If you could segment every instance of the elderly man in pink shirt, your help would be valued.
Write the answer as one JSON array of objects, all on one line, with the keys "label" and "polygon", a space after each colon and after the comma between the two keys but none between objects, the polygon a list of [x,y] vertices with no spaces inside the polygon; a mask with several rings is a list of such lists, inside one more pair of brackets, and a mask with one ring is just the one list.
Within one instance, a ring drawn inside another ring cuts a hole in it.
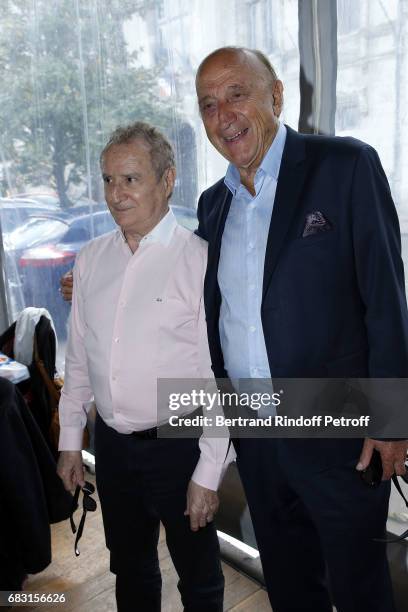
[{"label": "elderly man in pink shirt", "polygon": [[95,431],[96,479],[101,503],[107,547],[110,551],[110,568],[116,575],[116,595],[118,610],[160,611],[161,605],[161,580],[157,551],[160,520],[165,528],[168,547],[180,579],[178,585],[185,611],[222,612],[224,582],[220,563],[218,542],[213,518],[218,506],[217,489],[224,469],[232,457],[227,438],[167,439],[157,437],[157,401],[156,386],[158,378],[209,378],[211,372],[202,292],[207,258],[207,244],[194,234],[178,225],[168,205],[175,181],[174,153],[166,138],[152,126],[140,122],[115,130],[100,156],[107,204],[119,229],[87,243],[78,255],[74,270],[74,286],[66,361],[66,375],[60,403],[60,431],[58,472],[68,490],[84,485],[81,445],[87,415],[84,406],[94,396],[97,412]]}]

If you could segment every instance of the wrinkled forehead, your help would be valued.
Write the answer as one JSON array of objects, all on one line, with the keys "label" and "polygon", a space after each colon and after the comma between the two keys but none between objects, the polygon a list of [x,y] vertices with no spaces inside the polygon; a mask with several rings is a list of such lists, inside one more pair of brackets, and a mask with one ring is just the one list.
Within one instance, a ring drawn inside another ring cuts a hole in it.
[{"label": "wrinkled forehead", "polygon": [[254,55],[241,51],[224,51],[210,57],[204,61],[197,72],[196,81],[196,87],[197,93],[201,92],[204,88],[220,86],[231,79],[241,82],[251,82],[259,79],[266,80],[265,69],[258,59]]},{"label": "wrinkled forehead", "polygon": [[120,143],[113,143],[107,146],[102,155],[101,160],[101,165],[104,166],[107,161],[110,162],[120,161],[121,162],[128,161],[130,162],[142,160],[147,158],[150,159],[150,147],[142,138],[136,138],[129,141]]},{"label": "wrinkled forehead", "polygon": [[199,69],[196,76],[196,82],[197,84],[202,81],[215,76],[219,73],[228,70],[230,70],[248,67],[248,57],[242,52],[224,51],[211,56],[204,60]]}]

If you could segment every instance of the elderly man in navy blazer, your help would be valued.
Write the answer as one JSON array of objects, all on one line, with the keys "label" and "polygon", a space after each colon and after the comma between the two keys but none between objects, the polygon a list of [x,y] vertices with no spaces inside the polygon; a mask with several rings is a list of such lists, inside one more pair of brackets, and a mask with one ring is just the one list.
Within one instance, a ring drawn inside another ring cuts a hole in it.
[{"label": "elderly man in navy blazer", "polygon": [[[283,99],[283,86],[266,57],[257,51],[228,47],[213,52],[200,64],[196,81],[199,109],[210,142],[230,162],[225,177],[203,193],[198,204],[199,234],[209,242],[208,265],[205,289],[207,324],[214,373],[218,378],[329,377],[408,377],[408,323],[398,221],[387,180],[374,148],[356,139],[301,135],[279,122]],[[339,612],[391,612],[395,610],[384,544],[373,540],[384,536],[392,473],[404,474],[407,440],[341,439],[240,439],[237,443],[237,461],[253,521],[270,601],[274,612],[330,612],[334,603]],[[384,481],[376,488],[367,487],[357,473],[367,467],[375,448],[381,455]]]}]

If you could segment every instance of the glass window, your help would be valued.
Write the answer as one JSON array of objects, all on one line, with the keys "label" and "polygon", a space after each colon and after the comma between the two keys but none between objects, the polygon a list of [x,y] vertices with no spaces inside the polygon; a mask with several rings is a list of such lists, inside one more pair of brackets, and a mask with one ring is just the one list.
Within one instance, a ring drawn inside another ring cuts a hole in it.
[{"label": "glass window", "polygon": [[[408,32],[408,3],[404,0],[391,0],[387,2],[380,0],[367,0],[356,3],[346,0],[338,3],[338,59],[336,133],[340,135],[351,135],[373,145],[378,151],[389,181],[401,224],[404,261],[408,265],[408,245],[407,241],[408,223],[408,156],[405,144],[407,131],[404,127],[407,119],[406,114],[408,91],[405,77],[408,59],[407,49],[403,42]],[[358,7],[360,18],[357,27],[351,32],[347,24],[350,17],[348,10],[351,6]]]},{"label": "glass window", "polygon": [[[408,267],[408,153],[405,144],[408,132],[406,128],[408,93],[406,78],[408,57],[407,47],[404,43],[408,33],[408,3],[404,0],[361,0],[357,3],[350,0],[338,0],[338,61],[336,131],[340,135],[351,135],[369,143],[377,149],[388,178],[400,220],[402,239],[402,254],[406,271]],[[406,527],[406,509],[401,498],[392,486],[388,528],[390,532],[401,533]]]},{"label": "glass window", "polygon": [[[202,3],[179,0],[158,0],[138,3],[103,0],[84,2],[77,0],[9,0],[3,7],[0,28],[0,75],[3,86],[0,101],[0,194],[7,203],[0,206],[3,234],[13,233],[13,239],[27,249],[36,235],[38,250],[33,252],[23,271],[21,253],[7,245],[6,259],[12,320],[23,306],[36,305],[47,307],[52,315],[61,319],[61,312],[68,313],[58,291],[59,275],[71,265],[79,248],[88,237],[99,235],[115,227],[107,215],[98,216],[104,205],[103,186],[100,178],[99,155],[108,135],[117,125],[137,120],[150,121],[166,132],[175,147],[178,173],[172,204],[180,222],[191,228],[197,225],[195,210],[199,193],[225,173],[226,162],[209,144],[199,118],[194,89],[195,73],[200,61],[215,48],[229,44],[245,44],[259,48],[266,53],[286,82],[284,120],[296,126],[299,107],[298,79],[299,59],[297,44],[297,0],[232,0],[207,2],[204,11]],[[27,289],[29,274],[34,278],[34,262],[38,272],[41,268],[42,292]],[[45,209],[54,220],[26,222],[29,216]],[[68,231],[62,239],[51,231],[68,222]],[[87,213],[93,214],[94,219],[80,222],[78,217]],[[65,322],[60,321],[60,334],[65,337]],[[72,246],[72,252],[61,251],[61,245]],[[16,205],[23,198],[29,198],[30,203]]]},{"label": "glass window", "polygon": [[360,26],[361,10],[361,2],[355,2],[355,0],[337,0],[338,22],[338,30],[339,34],[344,35],[357,30]]}]

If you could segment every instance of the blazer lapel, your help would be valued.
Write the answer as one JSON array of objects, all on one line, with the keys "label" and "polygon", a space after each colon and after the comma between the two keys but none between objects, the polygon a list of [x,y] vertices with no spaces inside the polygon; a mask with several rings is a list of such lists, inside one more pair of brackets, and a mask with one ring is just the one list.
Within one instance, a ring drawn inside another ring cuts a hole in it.
[{"label": "blazer lapel", "polygon": [[265,256],[262,300],[267,291],[289,228],[297,207],[306,174],[307,167],[305,151],[305,142],[303,137],[287,126],[286,140],[278,179],[273,210],[269,231]]},{"label": "blazer lapel", "polygon": [[218,215],[215,223],[213,237],[214,235],[214,240],[209,240],[208,268],[214,270],[217,274],[220,254],[221,242],[226,220],[229,210],[232,198],[232,195],[228,188],[225,186],[224,190],[220,196],[218,208]]},{"label": "blazer lapel", "polygon": [[216,377],[223,378],[228,377],[225,371],[221,348],[218,324],[221,301],[221,295],[217,280],[218,268],[218,264],[220,256],[221,242],[225,224],[232,198],[232,195],[228,188],[225,186],[220,195],[216,204],[218,214],[214,222],[214,229],[209,240],[208,247],[208,262],[204,285],[205,303],[207,318],[207,325],[209,344],[214,372]]},{"label": "blazer lapel", "polygon": [[226,185],[219,195],[213,209],[217,214],[214,220],[212,221],[213,225],[212,231],[209,235],[208,248],[208,259],[207,270],[204,283],[204,287],[206,299],[207,324],[209,324],[209,320],[216,321],[216,325],[218,330],[218,319],[221,301],[221,296],[217,280],[218,268],[222,236],[227,216],[230,206],[232,195]]}]

